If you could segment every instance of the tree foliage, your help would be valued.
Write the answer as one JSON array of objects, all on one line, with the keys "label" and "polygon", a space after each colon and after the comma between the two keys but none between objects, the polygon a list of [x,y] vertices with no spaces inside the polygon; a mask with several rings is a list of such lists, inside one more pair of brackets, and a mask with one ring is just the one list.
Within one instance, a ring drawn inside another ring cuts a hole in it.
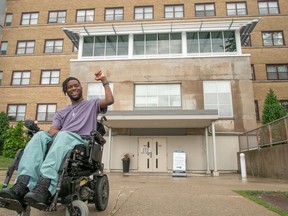
[{"label": "tree foliage", "polygon": [[266,96],[263,108],[262,115],[262,124],[266,124],[276,120],[285,116],[286,116],[286,111],[284,107],[280,104],[274,91],[270,88]]},{"label": "tree foliage", "polygon": [[3,155],[6,157],[14,157],[16,153],[19,149],[24,148],[26,144],[29,140],[29,137],[25,134],[24,125],[23,121],[18,121],[16,125],[9,128],[4,135],[4,140]]},{"label": "tree foliage", "polygon": [[5,114],[7,113],[1,112],[0,113],[0,155],[2,155],[4,140],[3,136],[9,127],[9,120],[7,115]]}]

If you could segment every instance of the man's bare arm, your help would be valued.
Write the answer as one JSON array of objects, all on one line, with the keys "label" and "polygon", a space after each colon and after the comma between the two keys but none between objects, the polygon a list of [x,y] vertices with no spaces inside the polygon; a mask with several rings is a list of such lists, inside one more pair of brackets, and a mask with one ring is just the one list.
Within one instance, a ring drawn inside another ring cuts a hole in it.
[{"label": "man's bare arm", "polygon": [[59,131],[60,131],[57,127],[53,126],[52,125],[48,132],[53,138]]},{"label": "man's bare arm", "polygon": [[108,81],[105,74],[100,70],[95,73],[95,80],[100,81],[101,81],[104,87],[105,91],[105,98],[100,100],[100,107],[102,108],[106,108],[108,106],[113,104],[114,102],[114,98]]}]

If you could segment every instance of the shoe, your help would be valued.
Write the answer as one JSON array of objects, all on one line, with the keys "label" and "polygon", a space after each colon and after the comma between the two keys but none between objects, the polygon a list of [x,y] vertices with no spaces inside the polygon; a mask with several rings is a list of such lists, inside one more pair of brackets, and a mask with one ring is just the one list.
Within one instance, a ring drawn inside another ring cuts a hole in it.
[{"label": "shoe", "polygon": [[25,195],[29,192],[29,188],[27,186],[29,182],[30,178],[31,177],[24,175],[22,175],[18,177],[16,183],[10,188],[5,188],[1,191],[0,192],[0,197],[11,199],[14,199],[20,201],[18,202],[23,202],[23,199]]},{"label": "shoe", "polygon": [[51,194],[48,189],[50,185],[51,181],[51,180],[46,178],[40,177],[36,185],[33,190],[25,195],[24,199],[28,204],[35,203],[44,203],[44,204],[48,203],[51,197]]}]

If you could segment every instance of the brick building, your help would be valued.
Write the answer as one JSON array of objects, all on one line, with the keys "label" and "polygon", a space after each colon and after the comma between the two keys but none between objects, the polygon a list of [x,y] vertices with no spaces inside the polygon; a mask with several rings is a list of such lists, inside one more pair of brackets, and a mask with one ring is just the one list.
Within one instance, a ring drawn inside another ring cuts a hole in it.
[{"label": "brick building", "polygon": [[12,121],[27,119],[36,119],[44,130],[50,126],[54,113],[69,103],[61,91],[61,83],[67,76],[75,76],[82,80],[85,98],[101,97],[103,92],[101,84],[94,81],[94,71],[100,68],[106,72],[115,97],[115,102],[107,114],[107,141],[103,161],[107,170],[118,171],[122,170],[121,159],[123,154],[128,152],[133,156],[130,167],[132,171],[151,172],[169,172],[173,171],[173,153],[178,150],[185,152],[187,156],[186,170],[193,172],[209,172],[214,169],[214,175],[218,175],[220,171],[237,171],[238,134],[255,128],[260,124],[261,112],[266,94],[270,87],[275,91],[280,101],[287,107],[288,95],[286,91],[288,84],[288,73],[287,69],[288,49],[286,44],[288,31],[287,16],[288,1],[284,0],[233,1],[217,0],[210,2],[200,0],[192,2],[171,0],[154,2],[150,0],[138,1],[78,1],[74,0],[41,2],[34,0],[8,0],[1,16],[3,21],[2,26],[0,61],[0,111],[4,111],[10,116]]}]

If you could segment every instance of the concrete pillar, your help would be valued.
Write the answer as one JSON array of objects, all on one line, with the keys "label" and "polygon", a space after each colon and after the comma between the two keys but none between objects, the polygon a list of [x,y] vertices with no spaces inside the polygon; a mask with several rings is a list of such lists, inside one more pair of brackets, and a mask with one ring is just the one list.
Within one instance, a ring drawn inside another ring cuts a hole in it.
[{"label": "concrete pillar", "polygon": [[108,154],[107,158],[108,164],[104,166],[106,166],[107,167],[106,172],[110,172],[111,156],[111,150],[112,134],[112,128],[109,128],[109,136],[107,148],[108,148],[107,150]]},{"label": "concrete pillar", "polygon": [[217,167],[217,161],[216,148],[216,144],[215,129],[215,123],[213,120],[212,125],[212,138],[213,154],[214,169],[212,175],[213,176],[219,176],[219,173]]},{"label": "concrete pillar", "polygon": [[209,164],[210,166],[209,157],[209,152],[208,137],[208,129],[206,126],[205,131],[205,140],[206,156],[206,174],[210,174],[210,168]]}]

